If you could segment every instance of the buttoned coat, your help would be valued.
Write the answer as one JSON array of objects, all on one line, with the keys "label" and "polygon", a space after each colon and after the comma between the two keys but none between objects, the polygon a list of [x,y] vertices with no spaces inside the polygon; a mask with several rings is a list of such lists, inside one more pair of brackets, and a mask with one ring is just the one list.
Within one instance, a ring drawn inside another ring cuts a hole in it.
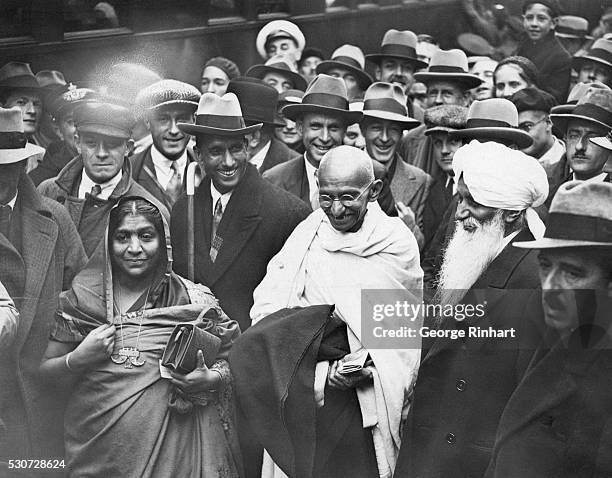
[{"label": "buttoned coat", "polygon": [[[194,197],[195,261],[195,281],[209,287],[220,302],[221,306],[230,318],[237,321],[243,331],[250,326],[250,310],[253,304],[253,291],[265,275],[268,262],[282,247],[293,230],[310,212],[308,205],[289,193],[272,185],[261,177],[254,166],[248,165],[244,177],[233,191],[218,227],[217,234],[224,239],[214,263],[210,259],[212,211],[211,178],[205,178],[197,189]],[[171,224],[171,233],[174,255],[174,270],[180,275],[187,276],[187,199],[184,195],[177,202],[173,210]]]},{"label": "buttoned coat", "polygon": [[85,263],[86,257],[78,233],[66,210],[57,202],[41,196],[36,190],[30,178],[23,173],[18,188],[19,217],[13,217],[11,222],[18,221],[21,232],[20,248],[16,248],[4,235],[0,234],[0,279],[9,291],[20,313],[17,334],[11,347],[0,350],[0,417],[6,426],[6,434],[0,437],[0,462],[12,458],[60,458],[63,450],[63,394],[51,384],[43,381],[38,372],[40,363],[47,346],[49,333],[57,307],[59,293],[69,287],[73,278]]},{"label": "buttoned coat", "polygon": [[[440,338],[423,342],[429,350],[422,362],[414,393],[414,399],[402,440],[402,445],[395,474],[396,478],[437,477],[482,477],[491,456],[498,423],[506,403],[522,377],[536,346],[539,335],[541,318],[531,313],[531,307],[539,306],[540,298],[536,251],[516,248],[508,244],[471,288],[462,302],[475,305],[486,304],[484,316],[458,321],[451,317],[444,319],[442,329],[466,329],[470,326],[503,330],[514,328],[517,338]],[[512,241],[531,240],[531,233],[522,230]]]}]

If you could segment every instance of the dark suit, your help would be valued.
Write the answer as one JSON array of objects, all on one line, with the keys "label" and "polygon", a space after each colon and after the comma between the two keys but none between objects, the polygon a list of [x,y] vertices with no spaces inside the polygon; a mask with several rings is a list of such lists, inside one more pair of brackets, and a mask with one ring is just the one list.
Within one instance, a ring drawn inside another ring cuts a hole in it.
[{"label": "dark suit", "polygon": [[443,219],[446,211],[452,199],[453,195],[451,186],[446,187],[446,183],[448,179],[448,175],[441,171],[433,180],[423,212],[423,230],[425,245],[425,249],[428,247]]},{"label": "dark suit", "polygon": [[[300,200],[262,179],[253,165],[249,165],[243,178],[232,194],[217,231],[224,240],[215,262],[211,261],[209,256],[211,235],[212,205],[210,190],[210,179],[205,178],[195,192],[195,281],[208,286],[219,300],[221,306],[231,319],[238,321],[243,331],[250,326],[250,309],[253,304],[253,291],[265,275],[268,262],[281,248],[297,224],[309,215],[310,209]],[[174,268],[177,273],[187,276],[187,219],[186,195],[178,200],[172,213],[171,232],[174,254]]]},{"label": "dark suit", "polygon": [[[151,150],[152,146],[148,146],[145,150],[130,157],[129,160],[131,167],[132,177],[135,181],[152,195],[165,206],[168,211],[171,211],[173,206],[172,200],[167,194],[165,190],[158,181],[151,155]],[[185,188],[185,174],[187,167],[191,162],[196,161],[195,155],[191,148],[187,147],[187,163],[185,169],[180,176],[183,178],[183,192]]]},{"label": "dark suit", "polygon": [[[495,259],[467,293],[462,303],[477,305],[486,304],[485,316],[456,321],[453,316],[445,318],[441,328],[449,330],[466,330],[470,326],[503,330],[515,327],[517,338],[445,338],[436,338],[421,364],[415,389],[414,400],[409,416],[394,477],[482,477],[490,458],[498,422],[507,401],[522,377],[539,337],[538,318],[528,314],[532,307],[539,311],[540,294],[536,251],[515,248],[509,243]],[[522,230],[512,241],[531,240],[531,233]]]},{"label": "dark suit", "polygon": [[59,293],[69,287],[73,278],[85,263],[86,257],[75,226],[63,206],[52,200],[41,196],[36,190],[30,178],[24,174],[20,180],[14,214],[11,220],[9,239],[0,233],[0,280],[6,287],[20,312],[17,335],[11,347],[0,350],[0,418],[7,426],[7,434],[0,438],[0,462],[18,458],[60,458],[63,451],[63,395],[50,384],[43,381],[39,374],[39,365],[46,349],[58,302]]},{"label": "dark suit", "polygon": [[[553,172],[552,176],[549,180],[549,194],[545,204],[548,209],[556,193],[560,186],[564,183],[573,180],[573,174],[570,170],[566,154],[562,158],[556,166]],[[604,180],[606,182],[612,182],[612,173],[609,172]],[[603,169],[600,174],[605,171]]]},{"label": "dark suit", "polygon": [[258,171],[262,174],[266,171],[277,165],[302,156],[299,153],[291,149],[281,141],[272,136],[270,147]]},{"label": "dark suit", "polygon": [[486,474],[486,478],[500,478],[513,477],[536,478],[548,477],[563,478],[612,477],[612,381],[612,344],[608,341],[601,350],[586,349],[577,344],[568,348],[564,345],[558,344],[550,350],[543,350],[539,361],[533,360],[525,376],[510,399],[500,421],[493,456]]}]

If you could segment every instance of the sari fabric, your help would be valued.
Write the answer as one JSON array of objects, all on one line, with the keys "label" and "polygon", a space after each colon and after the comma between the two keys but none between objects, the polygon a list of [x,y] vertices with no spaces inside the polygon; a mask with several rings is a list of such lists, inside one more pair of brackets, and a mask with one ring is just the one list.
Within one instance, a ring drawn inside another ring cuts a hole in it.
[{"label": "sari fabric", "polygon": [[[113,322],[116,326],[114,353],[124,346],[138,348],[143,365],[127,368],[108,359],[103,361],[80,377],[69,402],[65,419],[66,462],[70,477],[172,477],[176,476],[238,478],[241,465],[233,423],[231,377],[226,359],[232,344],[239,334],[238,324],[224,314],[210,290],[180,277],[171,271],[171,247],[165,222],[166,238],[155,277],[150,287],[128,312],[119,316],[113,312],[112,269],[108,255],[108,236],[84,269],[74,280],[72,288],[60,296],[60,305],[52,340],[71,343],[80,342],[93,329],[104,323]],[[222,346],[213,367],[222,375],[222,386],[218,392],[196,397],[187,397],[160,375],[160,360],[167,342],[175,326],[180,323],[193,323],[222,339]],[[176,406],[177,395],[180,400],[188,400],[188,406]]]}]

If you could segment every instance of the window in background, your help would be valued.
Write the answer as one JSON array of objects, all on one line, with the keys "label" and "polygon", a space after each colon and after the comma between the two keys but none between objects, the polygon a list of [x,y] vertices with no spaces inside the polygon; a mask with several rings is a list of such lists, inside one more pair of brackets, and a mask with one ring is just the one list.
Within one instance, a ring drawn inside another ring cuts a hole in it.
[{"label": "window in background", "polygon": [[63,0],[64,26],[64,31],[69,32],[119,28],[127,26],[126,21],[128,14],[128,2],[124,0],[118,1],[78,0]]},{"label": "window in background", "polygon": [[2,0],[0,3],[0,38],[13,37],[21,37],[31,35],[31,0]]}]

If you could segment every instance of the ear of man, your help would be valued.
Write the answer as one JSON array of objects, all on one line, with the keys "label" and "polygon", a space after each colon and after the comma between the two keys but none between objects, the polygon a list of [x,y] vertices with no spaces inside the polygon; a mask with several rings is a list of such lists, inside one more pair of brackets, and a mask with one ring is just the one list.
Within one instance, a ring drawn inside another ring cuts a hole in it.
[{"label": "ear of man", "polygon": [[382,190],[383,184],[382,180],[378,179],[373,182],[373,183],[370,189],[369,196],[369,202],[376,202]]}]

